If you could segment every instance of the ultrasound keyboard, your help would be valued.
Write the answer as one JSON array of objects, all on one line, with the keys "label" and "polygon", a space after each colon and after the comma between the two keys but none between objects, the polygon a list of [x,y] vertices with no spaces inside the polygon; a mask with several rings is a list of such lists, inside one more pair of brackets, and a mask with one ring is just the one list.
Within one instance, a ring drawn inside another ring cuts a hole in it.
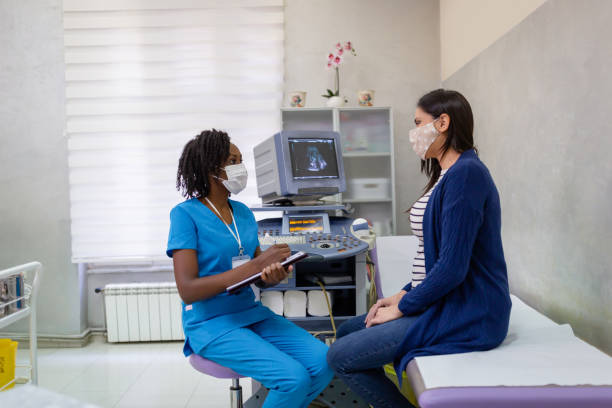
[{"label": "ultrasound keyboard", "polygon": [[293,252],[298,251],[303,251],[309,254],[311,260],[325,261],[344,258],[356,255],[368,250],[368,244],[360,240],[349,231],[353,220],[345,217],[329,217],[330,233],[316,232],[295,232],[287,234],[282,234],[282,218],[271,218],[258,221],[258,230],[260,246],[264,250],[271,245],[283,243],[288,244]]}]

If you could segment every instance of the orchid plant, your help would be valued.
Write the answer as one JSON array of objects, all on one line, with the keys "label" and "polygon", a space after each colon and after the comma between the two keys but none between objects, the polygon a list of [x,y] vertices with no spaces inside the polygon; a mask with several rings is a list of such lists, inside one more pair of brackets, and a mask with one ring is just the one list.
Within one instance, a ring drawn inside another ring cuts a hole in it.
[{"label": "orchid plant", "polygon": [[351,42],[349,40],[343,44],[339,42],[335,45],[335,50],[327,55],[327,61],[326,65],[327,69],[335,69],[335,91],[330,90],[332,89],[327,89],[327,93],[322,95],[322,96],[326,98],[330,98],[335,97],[340,95],[340,91],[339,66],[343,63],[346,56],[350,55],[357,56],[356,52]]}]

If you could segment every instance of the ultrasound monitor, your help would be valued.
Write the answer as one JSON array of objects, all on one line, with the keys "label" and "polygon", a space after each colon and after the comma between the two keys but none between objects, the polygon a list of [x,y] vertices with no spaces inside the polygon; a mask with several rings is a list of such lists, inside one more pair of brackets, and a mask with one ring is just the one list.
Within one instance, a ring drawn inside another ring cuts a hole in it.
[{"label": "ultrasound monitor", "polygon": [[284,131],[274,135],[258,145],[254,149],[257,186],[259,195],[264,203],[286,200],[297,201],[311,200],[345,191],[345,181],[340,138],[338,132],[320,131]]},{"label": "ultrasound monitor", "polygon": [[299,180],[333,178],[339,177],[335,143],[334,139],[326,139],[288,138],[291,165],[293,178]]}]

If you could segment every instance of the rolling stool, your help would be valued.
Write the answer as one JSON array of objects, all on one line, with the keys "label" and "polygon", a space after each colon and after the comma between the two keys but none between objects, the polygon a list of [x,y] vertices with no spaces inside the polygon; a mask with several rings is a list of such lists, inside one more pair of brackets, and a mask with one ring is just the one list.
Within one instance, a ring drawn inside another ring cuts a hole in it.
[{"label": "rolling stool", "polygon": [[243,408],[242,391],[242,387],[240,386],[239,379],[245,377],[236,373],[232,370],[228,368],[206,359],[194,353],[190,356],[189,361],[193,368],[200,372],[217,378],[232,379],[232,384],[230,387],[230,408]]},{"label": "rolling stool", "polygon": [[[243,408],[242,392],[242,388],[239,383],[239,378],[246,378],[240,375],[228,368],[206,359],[194,353],[189,358],[190,363],[194,369],[202,373],[218,378],[223,378],[232,379],[232,384],[230,387],[230,408]],[[325,407],[332,408],[337,408],[335,405],[318,396],[313,402]],[[265,394],[261,396],[265,399]],[[358,401],[352,401],[355,403]]]}]

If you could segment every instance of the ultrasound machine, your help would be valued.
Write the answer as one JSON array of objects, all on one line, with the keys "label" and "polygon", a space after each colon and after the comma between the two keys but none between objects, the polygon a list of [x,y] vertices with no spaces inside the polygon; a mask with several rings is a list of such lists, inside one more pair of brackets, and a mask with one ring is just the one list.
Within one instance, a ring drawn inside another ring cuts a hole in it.
[{"label": "ultrasound machine", "polygon": [[283,211],[283,218],[270,218],[259,221],[259,235],[262,248],[278,243],[288,243],[293,251],[303,251],[309,253],[311,261],[327,261],[354,256],[364,252],[368,248],[368,244],[358,239],[351,230],[353,220],[347,217],[329,216],[330,211],[342,211],[344,207],[340,205],[326,205],[317,200],[325,196],[344,192],[346,187],[341,150],[340,136],[337,132],[315,131],[284,131],[274,135],[254,148],[257,188],[264,205],[252,210],[259,211]]},{"label": "ultrasound machine", "polygon": [[[261,250],[265,250],[276,243],[287,243],[293,253],[304,252],[309,256],[294,265],[294,270],[284,282],[271,288],[261,289],[261,299],[268,298],[286,299],[288,294],[295,295],[301,292],[309,297],[314,292],[320,292],[322,284],[328,296],[335,326],[352,317],[366,312],[367,304],[366,252],[370,245],[357,237],[369,229],[367,222],[340,215],[348,213],[343,205],[320,200],[324,197],[344,192],[346,187],[340,135],[336,132],[326,131],[296,131],[281,131],[254,147],[255,169],[258,193],[263,205],[250,208],[255,212],[263,212],[264,217],[258,221],[258,233]],[[307,307],[307,312],[300,316],[288,315],[285,307],[283,312],[286,318],[323,339],[333,334],[332,320],[326,313],[315,315]],[[361,408],[368,406],[336,379],[325,391],[325,397],[320,396],[317,401],[324,406]],[[245,408],[260,408],[267,391],[253,380],[253,396],[244,404]],[[275,213],[273,217],[265,218],[265,212]],[[333,403],[324,403],[327,399]]]},{"label": "ultrasound machine", "polygon": [[[269,290],[304,290],[319,289],[318,282],[322,282],[335,299],[333,313],[337,324],[350,317],[366,312],[366,274],[365,255],[369,245],[357,237],[354,232],[360,228],[367,228],[367,224],[353,225],[353,219],[345,216],[337,216],[344,213],[344,205],[321,202],[322,197],[344,192],[346,187],[340,136],[337,132],[325,131],[283,131],[268,138],[254,148],[257,188],[263,204],[251,210],[282,212],[282,217],[265,218],[258,221],[259,244],[263,250],[276,243],[287,243],[293,252],[304,251],[310,256],[295,266],[294,274],[287,282]],[[315,318],[307,316],[296,320],[296,323],[310,330],[331,330],[329,318]]]}]

